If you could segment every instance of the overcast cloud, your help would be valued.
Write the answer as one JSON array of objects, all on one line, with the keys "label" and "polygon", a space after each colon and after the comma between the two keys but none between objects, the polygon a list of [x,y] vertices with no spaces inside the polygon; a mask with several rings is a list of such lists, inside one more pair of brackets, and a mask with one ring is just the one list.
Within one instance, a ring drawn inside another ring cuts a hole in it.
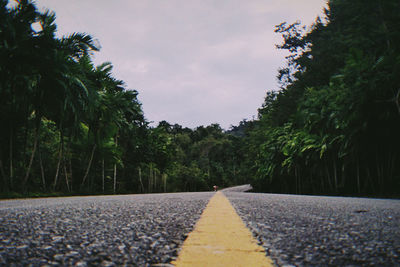
[{"label": "overcast cloud", "polygon": [[276,50],[275,44],[282,42],[280,36],[274,33],[274,26],[284,21],[291,22],[300,20],[307,25],[311,24],[322,11],[326,1],[322,0],[112,0],[37,0],[38,6],[47,8],[56,12],[59,34],[64,35],[74,32],[86,32],[98,39],[102,47],[101,51],[95,55],[95,63],[99,64],[105,61],[111,61],[114,66],[114,76],[124,81],[129,89],[138,89],[146,119],[156,122],[163,120],[192,128],[217,122],[226,129],[244,119],[250,119],[257,114],[257,110],[261,105],[267,90],[279,88],[276,80],[277,68],[284,66],[284,52]]}]

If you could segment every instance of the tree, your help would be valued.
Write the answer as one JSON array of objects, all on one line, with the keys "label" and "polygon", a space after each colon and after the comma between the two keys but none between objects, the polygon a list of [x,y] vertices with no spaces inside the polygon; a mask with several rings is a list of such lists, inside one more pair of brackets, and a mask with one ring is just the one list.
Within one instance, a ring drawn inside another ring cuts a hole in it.
[{"label": "tree", "polygon": [[290,25],[283,23],[277,26],[276,32],[281,33],[284,41],[278,48],[288,50],[290,54],[287,58],[289,64],[278,72],[282,87],[280,91],[268,93],[263,106],[259,111],[259,120],[249,136],[252,149],[257,149],[256,160],[259,189],[280,190],[284,192],[311,193],[321,192],[339,194],[367,193],[382,194],[395,191],[389,190],[398,182],[399,170],[393,166],[398,154],[393,148],[399,143],[396,137],[399,133],[396,97],[399,70],[397,61],[392,59],[399,58],[399,47],[393,44],[399,37],[395,21],[399,18],[400,4],[395,1],[353,1],[331,0],[325,12],[325,19],[318,18],[310,28],[302,27],[299,22]]}]

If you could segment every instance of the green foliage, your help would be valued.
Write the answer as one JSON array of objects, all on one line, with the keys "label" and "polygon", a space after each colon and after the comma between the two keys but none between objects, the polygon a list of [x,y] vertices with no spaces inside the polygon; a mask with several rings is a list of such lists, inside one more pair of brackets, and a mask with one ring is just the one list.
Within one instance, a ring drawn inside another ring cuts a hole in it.
[{"label": "green foliage", "polygon": [[[103,178],[111,175],[114,180],[114,193],[117,186],[117,170],[126,167],[124,149],[131,149],[118,144],[119,135],[127,136],[135,134],[145,123],[140,104],[137,99],[137,92],[126,90],[123,86],[123,82],[114,78],[111,73],[112,67],[111,63],[106,63],[94,68],[91,59],[91,53],[100,50],[88,34],[74,33],[66,37],[59,38],[55,36],[56,29],[55,14],[49,11],[39,12],[31,1],[20,1],[13,7],[7,8],[7,1],[1,1],[0,8],[1,17],[0,44],[0,82],[1,110],[0,122],[4,129],[1,133],[0,168],[2,191],[47,191],[82,192],[111,191],[112,185],[105,185],[106,179],[99,179],[99,173],[104,173]],[[33,31],[33,23],[39,23],[41,30]]]},{"label": "green foliage", "polygon": [[[10,197],[14,194],[32,195],[35,191],[45,195],[63,192],[67,194],[134,192],[146,193],[151,192],[209,190],[216,184],[223,186],[230,185],[235,174],[236,164],[232,137],[224,133],[220,126],[216,124],[191,130],[176,124],[172,125],[164,121],[157,127],[150,127],[145,119],[135,90],[126,90],[123,82],[112,76],[112,65],[109,61],[95,67],[90,56],[99,49],[90,35],[75,32],[68,36],[56,38],[55,14],[49,11],[39,12],[32,1],[18,1],[16,6],[8,8],[7,1],[0,1],[0,63],[0,110],[0,121],[2,128],[0,143],[0,161],[1,191]],[[32,27],[37,22],[41,27]]]},{"label": "green foliage", "polygon": [[400,3],[394,0],[384,1],[353,1],[331,0],[325,12],[325,19],[318,18],[310,28],[301,27],[299,22],[289,25],[283,23],[277,26],[276,31],[282,34],[283,42],[278,48],[287,50],[291,53],[287,58],[288,65],[279,71],[279,77],[283,88],[277,92],[268,92],[263,106],[259,111],[259,118],[249,135],[250,149],[256,149],[256,168],[253,172],[258,190],[274,192],[305,193],[399,195],[400,182],[399,145],[400,123],[398,98],[400,73],[399,64],[400,53],[399,38]]}]

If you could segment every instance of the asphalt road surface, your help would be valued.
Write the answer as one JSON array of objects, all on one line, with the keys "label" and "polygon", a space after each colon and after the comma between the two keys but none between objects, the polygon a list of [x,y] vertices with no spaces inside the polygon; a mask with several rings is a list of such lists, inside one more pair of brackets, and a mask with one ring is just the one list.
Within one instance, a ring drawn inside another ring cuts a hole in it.
[{"label": "asphalt road surface", "polygon": [[[41,199],[0,201],[0,266],[130,266],[164,266],[177,256],[177,252],[187,235],[192,229],[213,193],[194,193],[110,196],[90,197],[50,198]],[[229,200],[277,266],[400,266],[400,200],[394,200],[281,195],[245,193],[224,191]]]},{"label": "asphalt road surface", "polygon": [[241,217],[266,250],[267,255],[271,257],[277,266],[400,266],[400,200],[392,200],[357,198],[305,196],[268,194],[238,193],[225,192],[225,194]]},{"label": "asphalt road surface", "polygon": [[87,197],[53,198],[22,200],[0,201],[0,266],[73,266],[152,266],[156,264],[170,262],[177,254],[178,249],[199,218],[208,201],[214,193],[199,193],[132,195]]}]

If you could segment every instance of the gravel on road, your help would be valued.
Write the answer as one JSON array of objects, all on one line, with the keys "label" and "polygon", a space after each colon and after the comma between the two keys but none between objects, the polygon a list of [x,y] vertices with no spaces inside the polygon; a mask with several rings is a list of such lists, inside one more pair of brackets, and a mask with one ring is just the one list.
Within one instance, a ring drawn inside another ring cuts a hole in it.
[{"label": "gravel on road", "polygon": [[54,198],[0,201],[0,266],[138,266],[164,266],[177,256],[177,252],[187,235],[192,229],[213,193],[188,193],[106,196]]},{"label": "gravel on road", "polygon": [[[165,266],[176,257],[179,248],[201,215],[213,192],[189,193],[56,198],[0,201],[0,266]],[[280,266],[400,266],[400,200],[285,195],[245,193],[236,192],[248,188],[246,187],[223,191],[247,225],[272,259]]]},{"label": "gravel on road", "polygon": [[279,266],[400,266],[400,200],[333,197],[303,196],[272,194],[240,193],[233,192],[224,192],[241,217],[265,249],[267,253],[275,262]]}]

